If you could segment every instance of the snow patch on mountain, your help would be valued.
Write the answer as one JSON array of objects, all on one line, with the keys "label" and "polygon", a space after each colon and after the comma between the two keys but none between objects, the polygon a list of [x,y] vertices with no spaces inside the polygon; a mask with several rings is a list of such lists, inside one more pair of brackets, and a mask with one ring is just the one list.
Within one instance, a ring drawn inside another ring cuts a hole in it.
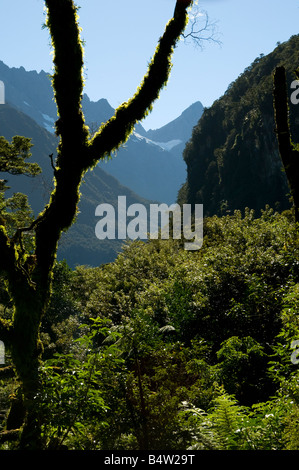
[{"label": "snow patch on mountain", "polygon": [[166,151],[170,151],[176,146],[183,142],[182,140],[176,139],[171,140],[167,142],[156,142],[146,137],[145,137],[134,131],[133,133],[132,140],[136,142],[144,141],[148,144],[150,145],[154,145],[159,147]]},{"label": "snow patch on mountain", "polygon": [[48,131],[52,133],[54,132],[54,124],[55,120],[48,115],[42,113],[43,118],[44,120],[43,124],[47,131]]}]

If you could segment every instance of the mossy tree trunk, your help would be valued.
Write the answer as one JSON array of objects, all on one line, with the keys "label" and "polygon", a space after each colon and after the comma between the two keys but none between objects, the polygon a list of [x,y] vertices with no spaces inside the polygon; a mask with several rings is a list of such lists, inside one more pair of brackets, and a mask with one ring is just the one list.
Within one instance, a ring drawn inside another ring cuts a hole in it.
[{"label": "mossy tree trunk", "polygon": [[285,67],[281,66],[276,68],[274,75],[274,104],[276,127],[276,131],[280,155],[285,171],[289,185],[291,194],[293,201],[295,213],[295,221],[299,224],[299,145],[293,143],[290,130],[289,119],[289,113],[287,87]]},{"label": "mossy tree trunk", "polygon": [[[36,411],[35,400],[39,387],[39,368],[41,353],[39,342],[39,328],[50,298],[52,274],[59,240],[62,232],[68,229],[74,221],[79,200],[79,190],[82,178],[86,171],[108,156],[128,139],[136,123],[145,117],[158,97],[161,89],[167,82],[171,67],[171,57],[174,48],[187,23],[187,9],[193,2],[189,0],[177,0],[174,15],[167,25],[164,34],[160,39],[147,73],[133,98],[119,107],[112,118],[103,125],[94,136],[90,138],[88,129],[85,125],[81,105],[83,86],[83,53],[78,24],[77,8],[72,0],[45,0],[47,11],[47,25],[51,35],[54,52],[54,63],[53,88],[59,116],[56,126],[56,133],[60,138],[55,165],[54,176],[55,187],[48,204],[30,227],[19,230],[13,238],[9,238],[4,225],[0,226],[0,273],[6,277],[9,292],[14,304],[14,315],[11,323],[0,319],[0,336],[11,348],[13,361],[17,376],[21,384],[20,393],[11,411],[11,424],[20,425],[21,431],[20,448],[35,449],[41,448],[39,416]],[[28,229],[34,232],[35,242],[35,252],[33,256],[23,252],[22,233]],[[12,420],[12,414],[17,408],[18,414]]]}]

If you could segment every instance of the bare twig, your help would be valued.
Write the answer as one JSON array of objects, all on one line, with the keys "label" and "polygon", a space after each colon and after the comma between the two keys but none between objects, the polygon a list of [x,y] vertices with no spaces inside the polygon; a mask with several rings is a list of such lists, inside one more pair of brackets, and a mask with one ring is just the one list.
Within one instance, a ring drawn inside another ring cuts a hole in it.
[{"label": "bare twig", "polygon": [[182,33],[182,37],[186,40],[187,39],[191,39],[197,47],[203,48],[203,42],[212,42],[221,45],[221,42],[219,38],[219,34],[217,30],[217,21],[211,22],[207,12],[201,10],[197,7],[192,10],[189,16],[189,27],[185,33]]}]

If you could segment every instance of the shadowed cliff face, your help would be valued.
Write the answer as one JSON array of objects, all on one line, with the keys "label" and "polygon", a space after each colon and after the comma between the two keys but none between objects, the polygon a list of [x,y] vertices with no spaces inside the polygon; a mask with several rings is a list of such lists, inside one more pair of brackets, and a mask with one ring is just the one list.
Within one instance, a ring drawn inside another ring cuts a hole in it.
[{"label": "shadowed cliff face", "polygon": [[[299,36],[293,36],[288,42],[278,46],[271,54],[257,59],[230,86],[225,94],[209,108],[205,110],[198,124],[194,129],[192,137],[185,147],[184,156],[187,166],[187,180],[179,195],[179,202],[203,203],[205,215],[221,214],[238,209],[242,210],[247,207],[258,212],[267,205],[282,210],[290,207],[288,185],[279,154],[275,130],[273,100],[273,73],[277,65],[283,63],[287,70],[289,87],[294,78],[293,71],[299,63]],[[299,115],[299,107],[290,104],[290,121],[293,132]]]},{"label": "shadowed cliff face", "polygon": [[[203,110],[202,104],[198,101],[183,111],[181,115],[161,128],[147,131],[142,126],[140,122],[136,124],[134,133],[128,140],[125,145],[116,151],[117,157],[103,164],[103,169],[118,180],[122,185],[126,186],[143,198],[164,202],[170,204],[176,202],[178,191],[186,178],[186,165],[182,157],[183,150],[186,142],[190,139],[193,127],[197,124]],[[27,71],[23,67],[15,68],[10,68],[0,60],[0,78],[5,86],[5,102],[9,106],[31,118],[37,124],[54,136],[54,129],[57,118],[57,109],[54,101],[50,75],[45,72]],[[102,123],[104,123],[113,116],[115,111],[110,105],[106,99],[102,98],[95,102],[91,101],[88,96],[84,93],[82,103],[86,122],[93,135]],[[15,127],[10,119],[9,123],[12,133]],[[3,119],[0,124],[4,130]],[[55,148],[49,152],[55,154]],[[1,102],[1,88],[0,90],[0,104]],[[47,155],[46,160],[50,162]]]}]

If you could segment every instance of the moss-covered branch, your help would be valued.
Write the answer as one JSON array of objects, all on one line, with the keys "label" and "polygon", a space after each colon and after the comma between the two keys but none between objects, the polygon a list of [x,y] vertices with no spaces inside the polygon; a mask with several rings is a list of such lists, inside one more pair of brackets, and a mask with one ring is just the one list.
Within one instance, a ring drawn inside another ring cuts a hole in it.
[{"label": "moss-covered branch", "polygon": [[133,130],[136,123],[144,118],[151,111],[153,103],[158,99],[160,91],[167,83],[172,66],[171,57],[175,47],[187,23],[188,16],[187,11],[187,7],[193,2],[178,1],[176,7],[174,15],[167,25],[164,34],[160,39],[154,55],[151,61],[147,72],[135,95],[127,102],[123,103],[116,111],[114,116],[100,128],[91,141],[89,145],[89,152],[86,164],[88,167],[96,164],[98,160],[108,156],[128,139]]},{"label": "moss-covered branch", "polygon": [[20,273],[17,265],[18,257],[13,241],[9,239],[5,227],[2,225],[0,225],[0,254],[1,252],[0,261],[0,274],[4,275],[7,280],[8,280],[9,284],[13,284]]},{"label": "moss-covered branch", "polygon": [[81,103],[84,83],[83,74],[83,50],[78,21],[78,9],[72,0],[46,0],[47,12],[47,25],[51,35],[53,50],[53,61],[54,65],[53,86],[59,119],[56,123],[56,133],[61,136],[60,147],[61,152],[58,153],[57,164],[59,168],[69,164],[75,165],[77,160],[81,160],[82,156],[80,152],[80,147],[84,146],[88,133],[87,129],[84,124],[84,118],[81,107]]},{"label": "moss-covered branch", "polygon": [[282,161],[289,184],[292,197],[295,209],[295,218],[296,222],[299,222],[299,157],[298,144],[294,144],[291,137],[289,120],[288,96],[287,91],[286,74],[284,66],[281,66],[276,68],[274,75],[274,104],[276,127],[276,131],[278,142],[279,150]]},{"label": "moss-covered branch", "polygon": [[8,366],[0,368],[0,379],[7,379],[15,377],[15,372],[13,367],[11,366]]},{"label": "moss-covered branch", "polygon": [[[54,170],[55,184],[49,203],[31,226],[18,231],[14,240],[8,237],[4,225],[0,226],[0,275],[3,271],[9,284],[9,290],[14,306],[13,318],[12,357],[21,385],[22,402],[25,412],[24,425],[21,436],[21,448],[37,449],[40,445],[40,421],[35,404],[35,399],[39,389],[39,363],[40,357],[39,328],[51,294],[51,283],[58,244],[62,231],[67,230],[75,219],[79,200],[79,189],[84,173],[125,141],[133,130],[135,123],[143,118],[149,112],[161,89],[167,82],[171,67],[171,54],[187,22],[187,7],[193,2],[189,0],[177,0],[174,16],[167,26],[164,34],[160,40],[155,54],[144,79],[135,96],[116,111],[115,116],[102,127],[91,142],[88,141],[88,130],[85,124],[81,105],[84,81],[83,76],[83,51],[78,20],[77,8],[73,0],[45,0],[47,11],[47,24],[52,40],[54,59],[53,87],[59,117],[56,123],[56,132],[60,139],[57,151],[56,166]],[[22,233],[30,229],[35,230],[35,253],[31,257],[30,278],[26,269],[26,252],[20,260],[18,250]],[[8,331],[2,321],[3,331]]]},{"label": "moss-covered branch", "polygon": [[84,82],[83,77],[83,51],[78,22],[77,8],[72,0],[45,0],[47,11],[47,25],[51,35],[54,54],[53,60],[54,64],[53,87],[59,118],[56,124],[56,132],[60,139],[57,151],[55,178],[55,187],[48,205],[45,209],[36,228],[36,267],[33,277],[39,280],[44,292],[48,291],[52,267],[54,263],[58,244],[62,231],[68,228],[72,223],[75,217],[79,200],[79,188],[83,174],[83,163],[87,145],[88,130],[84,123],[84,118],[81,107],[81,102]]}]

